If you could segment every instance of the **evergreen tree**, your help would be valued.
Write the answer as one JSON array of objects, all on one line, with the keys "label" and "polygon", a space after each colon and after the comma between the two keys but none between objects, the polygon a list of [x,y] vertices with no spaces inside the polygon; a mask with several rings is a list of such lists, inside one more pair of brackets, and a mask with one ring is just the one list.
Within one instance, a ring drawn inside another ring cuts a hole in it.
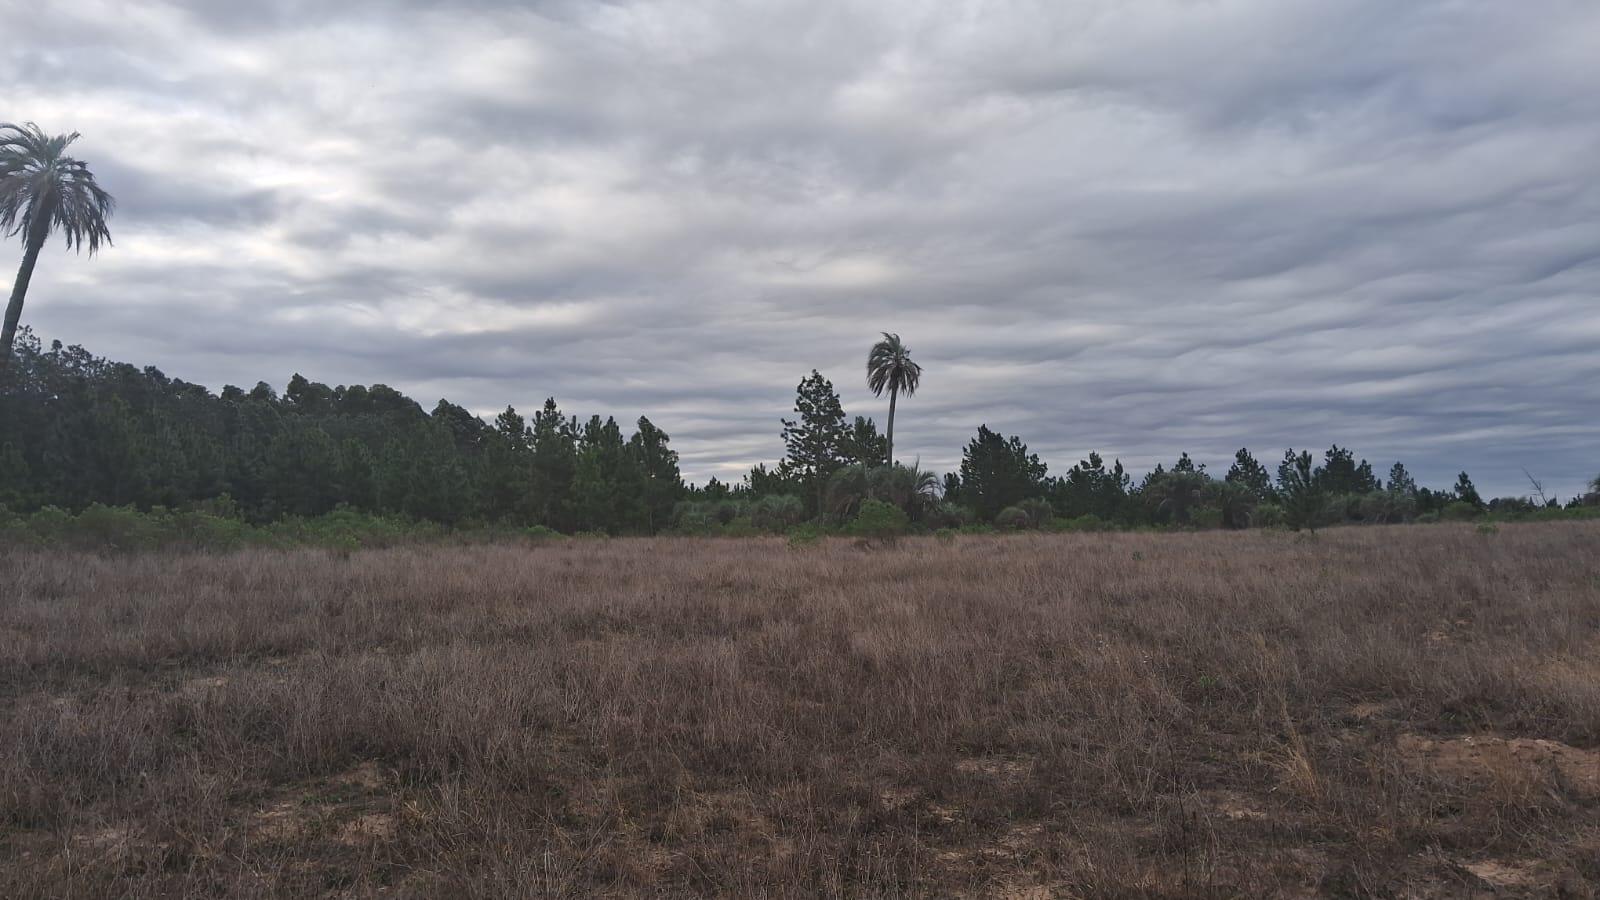
[{"label": "evergreen tree", "polygon": [[1326,494],[1340,495],[1345,494],[1365,494],[1378,489],[1378,483],[1368,462],[1364,459],[1357,464],[1351,451],[1335,444],[1324,454],[1324,463],[1315,473],[1318,489]]},{"label": "evergreen tree", "polygon": [[1196,474],[1204,474],[1205,468],[1203,464],[1197,467],[1186,452],[1182,452],[1179,459],[1172,468],[1172,472]]},{"label": "evergreen tree", "polygon": [[538,508],[533,494],[532,473],[533,457],[528,426],[525,419],[509,405],[504,411],[497,415],[493,428],[484,435],[481,488],[481,503],[484,515],[490,519],[527,525],[537,522]]},{"label": "evergreen tree", "polygon": [[1302,528],[1315,529],[1324,504],[1324,493],[1319,483],[1311,454],[1305,451],[1297,454],[1290,448],[1279,467],[1277,490],[1283,504],[1285,518],[1288,524],[1296,530]]},{"label": "evergreen tree", "polygon": [[628,443],[628,453],[635,468],[642,478],[641,497],[645,531],[652,533],[668,525],[674,506],[685,494],[677,452],[669,448],[670,438],[665,432],[657,428],[645,417],[641,416],[636,423],[637,430]]},{"label": "evergreen tree", "polygon": [[610,416],[603,423],[597,414],[583,428],[579,442],[573,485],[573,500],[577,526],[580,530],[616,533],[632,533],[644,530],[647,516],[643,498],[645,477],[628,451],[618,426]]},{"label": "evergreen tree", "polygon": [[800,496],[802,489],[789,467],[786,460],[769,470],[764,463],[758,463],[743,477],[742,491],[754,501],[771,496]]},{"label": "evergreen tree", "polygon": [[267,455],[266,476],[269,483],[267,492],[274,502],[273,515],[315,516],[328,512],[340,501],[343,492],[340,483],[341,458],[336,444],[326,431],[314,423],[297,417],[290,422],[285,430],[272,443]]},{"label": "evergreen tree", "polygon": [[1257,501],[1264,502],[1273,499],[1275,495],[1272,485],[1271,477],[1267,469],[1254,458],[1247,448],[1241,448],[1236,453],[1235,460],[1224,478],[1226,482],[1240,485],[1249,491]]},{"label": "evergreen tree", "polygon": [[1397,461],[1392,466],[1387,480],[1386,490],[1392,493],[1401,494],[1408,496],[1414,495],[1417,491],[1417,486],[1414,480],[1402,463]]},{"label": "evergreen tree", "polygon": [[1117,519],[1126,501],[1131,485],[1131,479],[1118,459],[1108,471],[1099,453],[1091,452],[1087,459],[1074,465],[1063,478],[1056,479],[1051,488],[1051,500],[1057,514],[1066,519],[1092,515],[1107,521]]},{"label": "evergreen tree", "polygon": [[1469,504],[1479,510],[1485,509],[1486,505],[1467,473],[1464,471],[1459,474],[1457,482],[1454,488],[1454,496],[1457,501]]},{"label": "evergreen tree", "polygon": [[1003,509],[1030,497],[1041,497],[1045,492],[1046,465],[1016,436],[1006,437],[981,425],[976,437],[972,439],[964,450],[960,470],[960,499],[980,520],[991,521]]},{"label": "evergreen tree", "polygon": [[887,439],[879,434],[873,419],[856,415],[842,446],[842,453],[849,464],[879,465],[887,458]]},{"label": "evergreen tree", "polygon": [[540,412],[535,413],[531,436],[530,480],[536,523],[565,532],[572,530],[571,495],[577,464],[576,423],[563,417],[553,398],[548,398]]},{"label": "evergreen tree", "polygon": [[786,447],[786,461],[803,486],[813,515],[820,513],[828,477],[848,463],[849,436],[841,403],[831,383],[815,369],[811,373],[798,384],[794,409],[797,416],[794,420],[784,419],[781,435]]}]

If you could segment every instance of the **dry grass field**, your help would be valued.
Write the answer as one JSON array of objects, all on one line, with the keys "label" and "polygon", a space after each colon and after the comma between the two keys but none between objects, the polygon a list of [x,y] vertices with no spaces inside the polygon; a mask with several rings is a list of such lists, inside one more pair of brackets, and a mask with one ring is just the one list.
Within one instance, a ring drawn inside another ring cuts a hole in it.
[{"label": "dry grass field", "polygon": [[0,897],[303,896],[977,896],[1012,897],[1595,896],[1600,871],[1600,524],[1550,524],[1479,533],[1469,526],[1340,529],[1306,540],[1283,532],[904,539],[891,548],[836,541],[646,539],[372,550],[99,556],[0,550]]}]

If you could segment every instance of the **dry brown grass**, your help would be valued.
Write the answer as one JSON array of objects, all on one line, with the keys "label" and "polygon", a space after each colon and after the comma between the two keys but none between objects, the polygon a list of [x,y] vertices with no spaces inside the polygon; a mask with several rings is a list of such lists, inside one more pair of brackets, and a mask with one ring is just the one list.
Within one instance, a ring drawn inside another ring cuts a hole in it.
[{"label": "dry brown grass", "polygon": [[1308,541],[1284,534],[1098,535],[903,540],[895,548],[669,539],[381,550],[340,557],[317,551],[117,557],[7,552],[0,564],[0,896],[1003,896],[1594,895],[1600,852],[1600,524],[1505,525],[1493,536],[1451,526],[1334,530]]}]

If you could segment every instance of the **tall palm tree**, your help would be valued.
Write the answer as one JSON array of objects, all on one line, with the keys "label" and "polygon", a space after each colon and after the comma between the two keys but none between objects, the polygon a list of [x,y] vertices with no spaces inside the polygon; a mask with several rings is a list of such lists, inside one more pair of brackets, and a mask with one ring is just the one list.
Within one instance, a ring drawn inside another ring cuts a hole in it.
[{"label": "tall palm tree", "polygon": [[5,377],[25,297],[37,258],[51,232],[60,229],[69,248],[81,251],[85,245],[92,257],[103,243],[112,243],[105,219],[113,212],[114,198],[100,187],[85,163],[64,153],[80,134],[48,136],[35,124],[0,123],[0,233],[7,237],[22,234],[26,250],[6,310],[0,341],[0,380]]},{"label": "tall palm tree", "polygon": [[888,465],[893,465],[894,422],[897,396],[903,391],[909,398],[916,390],[920,381],[921,367],[910,359],[910,353],[898,335],[885,332],[882,340],[872,346],[867,363],[867,384],[875,396],[881,396],[886,388],[891,395],[886,432]]}]

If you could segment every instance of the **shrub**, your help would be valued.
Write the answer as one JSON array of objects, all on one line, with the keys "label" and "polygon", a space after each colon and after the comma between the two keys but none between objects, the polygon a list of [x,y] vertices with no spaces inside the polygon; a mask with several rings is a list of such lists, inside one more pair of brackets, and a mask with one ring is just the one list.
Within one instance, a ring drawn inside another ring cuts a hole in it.
[{"label": "shrub", "polygon": [[757,529],[774,533],[780,533],[802,521],[805,514],[804,506],[799,497],[789,495],[774,495],[764,497],[750,505],[749,518],[751,525]]},{"label": "shrub", "polygon": [[91,505],[78,515],[70,526],[70,540],[75,543],[118,550],[131,550],[154,546],[158,541],[158,533],[165,511],[159,509],[148,516],[131,507],[109,507],[97,503]]},{"label": "shrub", "polygon": [[1262,527],[1276,527],[1284,524],[1284,515],[1282,507],[1274,503],[1262,503],[1257,506],[1253,520],[1253,524]]},{"label": "shrub", "polygon": [[1478,507],[1470,503],[1462,501],[1454,501],[1445,506],[1441,514],[1441,518],[1447,521],[1467,521],[1477,518],[1481,512]]},{"label": "shrub", "polygon": [[742,512],[741,505],[736,501],[722,501],[716,504],[712,512],[713,518],[719,523],[725,526],[731,524],[740,517]]},{"label": "shrub", "polygon": [[1068,519],[1057,518],[1052,520],[1047,527],[1051,531],[1063,533],[1080,532],[1094,532],[1112,530],[1114,526],[1094,514],[1086,514]]},{"label": "shrub", "polygon": [[175,543],[196,548],[223,550],[236,548],[244,545],[255,533],[251,527],[239,518],[214,515],[197,509],[171,515],[166,533],[159,537],[160,543]]},{"label": "shrub", "polygon": [[564,537],[560,532],[543,525],[534,525],[523,530],[523,535],[528,538],[536,540],[543,540],[558,539]]},{"label": "shrub", "polygon": [[47,506],[40,509],[27,518],[26,527],[29,539],[39,543],[64,543],[69,539],[74,521],[70,514],[54,506]]},{"label": "shrub", "polygon": [[1032,524],[1032,520],[1026,511],[1017,506],[1003,508],[996,516],[994,524],[996,529],[1003,531],[1017,531],[1029,528]]},{"label": "shrub", "polygon": [[1027,498],[1018,503],[1016,508],[1020,510],[1027,516],[1029,528],[1038,529],[1045,529],[1054,517],[1054,510],[1049,502],[1041,498]]},{"label": "shrub", "polygon": [[813,523],[804,523],[792,527],[787,531],[789,547],[797,547],[810,546],[819,542],[827,534],[824,529]]},{"label": "shrub", "polygon": [[944,502],[930,507],[926,514],[926,525],[938,530],[958,529],[967,524],[969,519],[969,514],[966,508],[954,503]]},{"label": "shrub", "polygon": [[881,538],[892,538],[904,533],[910,523],[904,511],[895,505],[880,500],[866,500],[861,503],[859,512],[846,528],[847,533],[858,537]]}]

